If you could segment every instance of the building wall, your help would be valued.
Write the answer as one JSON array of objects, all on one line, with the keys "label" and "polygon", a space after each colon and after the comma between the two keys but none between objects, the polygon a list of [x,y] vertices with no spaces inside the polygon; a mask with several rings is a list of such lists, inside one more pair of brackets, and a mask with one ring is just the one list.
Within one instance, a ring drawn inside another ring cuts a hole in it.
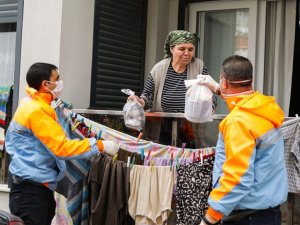
[{"label": "building wall", "polygon": [[20,84],[19,99],[26,95],[24,89],[26,85],[26,73],[31,65],[36,62],[47,62],[59,66],[60,50],[61,29],[62,11],[62,0],[53,0],[49,1],[45,0],[25,0],[24,5],[22,39],[21,55],[20,76]]},{"label": "building wall", "polygon": [[36,62],[45,62],[54,64],[59,67],[61,76],[64,81],[64,86],[62,98],[73,103],[74,107],[79,108],[87,108],[89,105],[91,78],[92,52],[94,13],[94,0],[54,0],[50,1],[44,0],[26,0],[24,3],[24,9],[22,39],[21,68],[20,71],[20,90],[19,99],[25,96],[24,89],[26,85],[26,74],[30,66]]},{"label": "building wall", "polygon": [[10,212],[9,207],[9,190],[7,186],[7,185],[0,184],[0,209],[6,211],[6,212]]},{"label": "building wall", "polygon": [[145,76],[147,76],[154,64],[162,59],[164,55],[164,45],[165,39],[168,33],[172,30],[176,30],[178,22],[178,8],[179,0],[148,0],[148,5],[147,28],[146,48],[145,67]]},{"label": "building wall", "polygon": [[74,108],[89,108],[91,86],[91,75],[92,59],[93,37],[94,11],[94,6],[95,0],[64,0],[62,7],[62,15],[60,55],[60,71],[64,84],[62,99],[73,103]]},{"label": "building wall", "polygon": [[[20,85],[19,100],[25,96],[26,74],[30,66],[36,62],[46,62],[54,64],[59,67],[60,74],[64,82],[64,87],[62,95],[62,99],[73,103],[74,108],[89,108],[90,95],[93,39],[94,9],[95,0],[54,0],[50,1],[44,0],[25,0],[24,7],[20,75]],[[178,5],[178,0],[148,0],[147,36],[145,65],[145,77],[149,72],[154,64],[163,58],[164,49],[163,49],[165,38],[169,31],[177,29]]]}]

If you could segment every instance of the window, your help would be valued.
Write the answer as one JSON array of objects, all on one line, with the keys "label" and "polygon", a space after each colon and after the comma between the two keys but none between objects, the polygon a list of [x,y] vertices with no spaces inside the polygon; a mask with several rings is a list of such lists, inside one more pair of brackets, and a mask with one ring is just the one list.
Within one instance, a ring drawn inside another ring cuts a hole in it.
[{"label": "window", "polygon": [[[200,36],[200,43],[198,51],[198,56],[203,59],[213,77],[217,80],[219,79],[220,66],[223,60],[230,55],[237,54],[248,57],[252,62],[254,69],[254,88],[264,94],[273,96],[288,116],[291,88],[295,33],[296,1],[242,0],[228,0],[226,1],[214,1],[193,3],[189,4],[189,30],[195,32]],[[227,113],[227,108],[222,100],[219,100],[216,113]]]},{"label": "window", "polygon": [[8,24],[0,24],[0,79],[0,86],[12,85],[14,82],[14,76],[15,60],[16,28],[16,24],[14,23],[10,23]]},{"label": "window", "polygon": [[[255,35],[250,36],[250,31],[255,30],[256,11],[254,9],[254,4],[250,3],[246,3],[250,1],[230,1],[226,2],[209,2],[193,3],[189,5],[190,10],[189,29],[194,32],[199,36],[200,40],[196,55],[203,60],[208,69],[209,73],[213,76],[216,81],[219,81],[220,68],[224,59],[231,55],[236,54],[250,58],[253,63],[255,60],[254,54],[255,44]],[[226,104],[220,98],[218,101],[218,106],[216,112],[222,114],[229,113]]]},{"label": "window", "polygon": [[120,90],[123,88],[129,88],[139,94],[144,84],[144,67],[146,28],[147,8],[147,0],[114,1],[100,0],[96,0],[95,11],[94,33],[93,56],[91,95],[90,107],[94,109],[115,109],[119,110],[123,108],[127,98]]}]

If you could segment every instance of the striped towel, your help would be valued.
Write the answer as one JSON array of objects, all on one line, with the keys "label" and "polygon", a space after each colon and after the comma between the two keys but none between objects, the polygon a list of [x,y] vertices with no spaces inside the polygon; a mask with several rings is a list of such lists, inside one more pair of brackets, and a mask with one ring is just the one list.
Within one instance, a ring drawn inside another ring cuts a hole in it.
[{"label": "striped towel", "polygon": [[7,106],[9,99],[10,94],[11,92],[12,86],[0,86],[0,124],[3,128],[5,125],[6,116],[7,110]]},{"label": "striped towel", "polygon": [[[66,160],[66,174],[64,178],[58,183],[57,192],[63,195],[67,198],[66,206],[69,213],[73,221],[73,225],[88,225],[89,209],[88,196],[89,196],[87,183],[88,175],[91,163],[90,159],[78,159],[74,160]],[[70,126],[70,122],[67,117],[63,112],[60,107],[56,107],[56,112],[59,122],[63,128],[67,137],[70,139],[83,139],[84,137],[80,132],[76,131],[72,131]]]},{"label": "striped towel", "polygon": [[[4,145],[4,141],[5,137],[4,133],[4,129],[0,127],[0,151],[3,151]],[[0,158],[3,158],[1,156],[1,152],[0,154]]]}]

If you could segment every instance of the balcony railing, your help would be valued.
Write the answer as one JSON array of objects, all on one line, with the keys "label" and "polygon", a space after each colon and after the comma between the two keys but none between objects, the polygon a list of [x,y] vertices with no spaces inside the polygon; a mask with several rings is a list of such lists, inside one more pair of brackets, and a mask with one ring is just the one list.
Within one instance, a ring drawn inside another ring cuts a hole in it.
[{"label": "balcony railing", "polygon": [[[183,113],[175,113],[153,112],[145,112],[146,120],[143,138],[152,141],[162,144],[181,147],[183,143],[186,143],[186,147],[191,148],[196,148],[211,147],[216,145],[218,134],[218,126],[220,122],[226,115],[214,114],[212,122],[202,123],[193,123],[186,120]],[[131,129],[126,128],[124,124],[123,115],[123,111],[103,110],[75,109],[72,110],[77,113],[78,113],[87,118],[124,133],[134,136],[138,136],[138,132]]]}]

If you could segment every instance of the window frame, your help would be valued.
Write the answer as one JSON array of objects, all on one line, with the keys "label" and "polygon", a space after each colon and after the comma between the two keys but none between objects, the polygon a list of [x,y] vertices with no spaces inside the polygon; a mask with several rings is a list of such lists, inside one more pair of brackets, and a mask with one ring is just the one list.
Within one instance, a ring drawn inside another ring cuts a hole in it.
[{"label": "window frame", "polygon": [[[263,92],[264,82],[264,62],[265,48],[264,50],[265,42],[265,28],[266,14],[265,16],[266,8],[266,2],[249,0],[245,1],[239,0],[230,0],[228,1],[196,2],[188,4],[189,17],[188,15],[189,21],[188,27],[191,32],[197,33],[197,22],[198,20],[197,15],[199,11],[205,12],[206,11],[231,10],[234,9],[242,9],[249,8],[249,28],[248,51],[248,58],[252,61],[255,76],[254,81],[254,86],[257,91]],[[201,59],[201,53],[200,56]]]}]

